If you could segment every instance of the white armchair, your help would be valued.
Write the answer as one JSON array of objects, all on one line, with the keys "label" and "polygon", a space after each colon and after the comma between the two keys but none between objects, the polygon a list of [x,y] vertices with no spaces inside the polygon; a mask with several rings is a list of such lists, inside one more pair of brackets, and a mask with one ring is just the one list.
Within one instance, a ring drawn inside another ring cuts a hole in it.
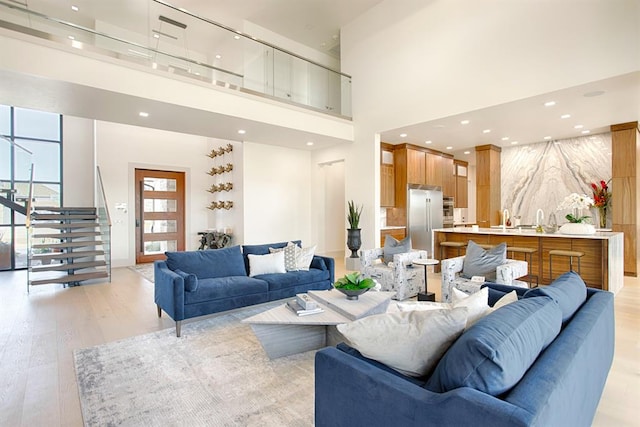
[{"label": "white armchair", "polygon": [[[446,259],[441,261],[441,280],[442,302],[451,302],[452,287],[454,287],[468,294],[474,293],[480,290],[482,283],[472,281],[459,275],[463,270],[465,256]],[[524,261],[518,260],[507,259],[504,264],[500,265],[496,268],[496,283],[507,285],[522,287],[528,287],[527,283],[515,279],[528,274],[528,263]]]},{"label": "white armchair", "polygon": [[416,267],[407,267],[413,260],[421,258],[427,258],[427,252],[423,250],[418,250],[405,253],[395,254],[393,257],[393,268],[379,261],[383,256],[383,248],[362,250],[360,257],[362,270],[361,272],[365,277],[369,277],[378,282],[381,286],[381,291],[396,291],[394,299],[403,300],[411,297],[424,290],[424,269]]}]

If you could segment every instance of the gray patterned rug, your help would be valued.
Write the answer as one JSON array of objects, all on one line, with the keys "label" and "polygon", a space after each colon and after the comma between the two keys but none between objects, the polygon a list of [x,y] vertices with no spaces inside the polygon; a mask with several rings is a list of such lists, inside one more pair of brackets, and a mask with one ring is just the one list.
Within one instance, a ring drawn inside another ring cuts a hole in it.
[{"label": "gray patterned rug", "polygon": [[152,283],[154,283],[154,263],[146,263],[142,264],[139,264],[132,266],[127,267],[133,271],[141,275],[146,279]]},{"label": "gray patterned rug", "polygon": [[269,360],[253,333],[249,325],[240,323],[242,319],[273,307],[279,302],[250,307],[192,323],[183,324],[181,338],[176,338],[173,328],[90,348],[74,351],[76,372],[84,422],[86,426],[120,425],[125,426],[313,426],[314,402],[313,351],[273,360]]}]

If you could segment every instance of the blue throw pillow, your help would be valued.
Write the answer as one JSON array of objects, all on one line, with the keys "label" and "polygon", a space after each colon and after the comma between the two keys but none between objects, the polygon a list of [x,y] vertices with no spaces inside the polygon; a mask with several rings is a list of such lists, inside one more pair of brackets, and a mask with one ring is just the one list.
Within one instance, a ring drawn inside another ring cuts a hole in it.
[{"label": "blue throw pillow", "polygon": [[393,262],[393,256],[396,254],[406,253],[411,251],[411,240],[410,236],[408,236],[402,240],[397,240],[392,236],[388,235],[385,237],[385,241],[383,249],[383,259],[385,263]]},{"label": "blue throw pillow", "polygon": [[563,315],[563,324],[566,323],[586,300],[587,292],[585,283],[579,275],[575,272],[571,271],[563,274],[560,276],[548,286],[538,287],[530,290],[525,293],[524,298],[543,296],[548,296],[558,303]]},{"label": "blue throw pillow", "polygon": [[562,313],[556,302],[546,296],[519,300],[503,307],[486,316],[477,322],[461,336],[450,348],[437,365],[433,374],[426,383],[425,388],[431,391],[441,393],[462,387],[469,387],[494,396],[501,395],[517,384],[542,351],[555,339],[561,328]]},{"label": "blue throw pillow", "polygon": [[235,276],[247,276],[241,251],[239,246],[228,247],[228,248],[205,250],[177,252],[165,252],[167,259],[167,265],[172,271],[181,270],[188,273],[195,274],[198,279],[213,278]]},{"label": "blue throw pillow", "polygon": [[197,278],[194,274],[190,273],[186,273],[179,269],[174,271],[177,274],[183,278],[184,282],[185,291],[190,292],[194,292],[196,291],[198,286],[198,282]]},{"label": "blue throw pillow", "polygon": [[502,243],[488,250],[482,248],[472,240],[469,240],[463,264],[463,270],[460,276],[470,279],[474,276],[484,276],[486,281],[496,281],[496,268],[506,262],[506,243]]}]

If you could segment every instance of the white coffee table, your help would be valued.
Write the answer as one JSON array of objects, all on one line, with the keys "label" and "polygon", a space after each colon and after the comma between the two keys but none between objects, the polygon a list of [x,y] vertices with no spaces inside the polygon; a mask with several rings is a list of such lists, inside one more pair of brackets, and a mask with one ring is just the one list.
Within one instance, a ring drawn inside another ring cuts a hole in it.
[{"label": "white coffee table", "polygon": [[250,324],[256,336],[271,359],[321,348],[330,345],[334,345],[343,340],[335,326],[374,314],[386,313],[390,300],[396,292],[378,292],[370,291],[359,296],[358,300],[353,301],[347,300],[345,295],[336,290],[329,291],[308,291],[309,295],[318,301],[319,306],[325,309],[323,313],[304,316],[298,316],[289,309],[285,303],[277,307],[243,320],[242,322]]}]

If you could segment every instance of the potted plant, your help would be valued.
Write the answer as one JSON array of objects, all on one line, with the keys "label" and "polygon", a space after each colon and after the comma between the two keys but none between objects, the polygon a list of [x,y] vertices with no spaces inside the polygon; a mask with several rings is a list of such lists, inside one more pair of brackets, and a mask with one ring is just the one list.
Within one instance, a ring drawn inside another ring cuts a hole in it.
[{"label": "potted plant", "polygon": [[362,205],[358,206],[352,200],[348,202],[348,212],[347,219],[349,223],[347,245],[351,252],[350,258],[359,258],[357,252],[361,246],[361,230],[359,226],[360,217],[363,209]]},{"label": "potted plant", "polygon": [[357,300],[359,296],[375,286],[375,282],[370,278],[364,278],[360,272],[353,272],[345,275],[334,283],[334,288],[346,295],[348,300]]}]

